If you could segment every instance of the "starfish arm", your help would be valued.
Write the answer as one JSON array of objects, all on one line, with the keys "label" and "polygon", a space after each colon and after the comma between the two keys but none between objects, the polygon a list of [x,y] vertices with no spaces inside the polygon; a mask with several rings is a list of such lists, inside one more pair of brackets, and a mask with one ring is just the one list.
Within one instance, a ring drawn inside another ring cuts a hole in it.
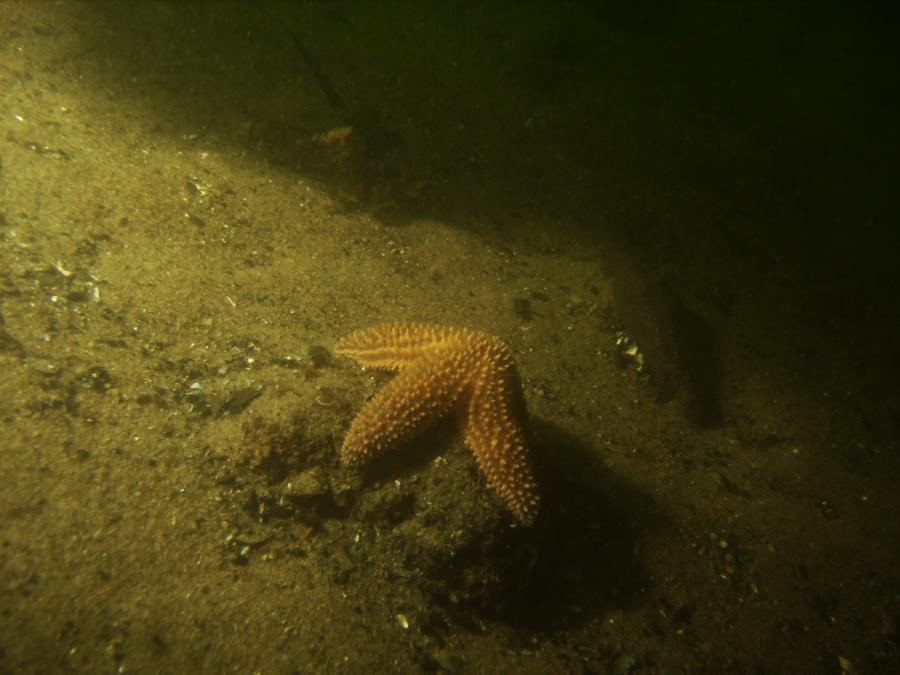
[{"label": "starfish arm", "polygon": [[521,397],[514,373],[509,373],[510,377],[495,373],[490,377],[479,380],[471,396],[463,429],[466,444],[472,449],[477,461],[491,488],[497,492],[520,522],[527,525],[534,521],[539,505],[539,495],[528,459],[523,431],[517,419],[518,402]]},{"label": "starfish arm", "polygon": [[465,373],[457,364],[453,353],[420,360],[416,365],[405,370],[384,387],[360,412],[354,420],[341,448],[341,461],[347,465],[361,464],[407,441],[444,417],[456,406],[466,389]]},{"label": "starfish arm", "polygon": [[394,371],[398,371],[421,359],[424,354],[451,346],[468,337],[474,333],[465,329],[426,324],[416,324],[404,322],[396,322],[377,325],[368,329],[358,331],[340,340],[335,347],[336,352],[350,357],[362,365]]}]

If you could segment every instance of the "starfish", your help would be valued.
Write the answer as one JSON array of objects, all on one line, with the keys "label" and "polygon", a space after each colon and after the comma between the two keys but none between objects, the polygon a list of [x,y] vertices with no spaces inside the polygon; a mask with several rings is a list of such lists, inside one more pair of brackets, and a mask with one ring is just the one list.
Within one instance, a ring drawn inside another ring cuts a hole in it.
[{"label": "starfish", "polygon": [[515,517],[523,524],[531,524],[537,512],[539,497],[528,459],[521,421],[524,416],[524,405],[520,381],[509,348],[498,338],[468,329],[417,323],[386,323],[353,333],[337,342],[335,352],[354,358],[360,365],[399,372],[359,413],[352,424],[340,451],[342,464],[358,466],[409,440],[430,426],[453,413],[457,415],[465,442],[472,451],[489,485],[499,494]]}]

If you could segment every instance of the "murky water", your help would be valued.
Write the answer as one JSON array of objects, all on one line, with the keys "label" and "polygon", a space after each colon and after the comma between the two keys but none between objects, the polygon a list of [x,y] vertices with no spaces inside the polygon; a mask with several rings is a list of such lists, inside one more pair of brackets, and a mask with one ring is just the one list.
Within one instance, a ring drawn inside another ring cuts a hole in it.
[{"label": "murky water", "polygon": [[[9,0],[0,5],[0,441],[0,670],[15,672],[886,673],[898,668],[898,539],[897,252],[896,13],[891,7],[844,4],[571,4],[35,2]],[[430,362],[429,350],[415,350],[406,403],[376,409],[392,429],[423,401],[438,401],[409,440],[362,467],[341,466],[338,450],[355,416],[393,382],[391,373],[362,369],[333,348],[351,332],[391,320],[465,326],[500,338],[510,349],[528,413],[508,415],[523,428],[541,504],[533,526],[521,526],[468,448],[502,446],[506,398],[447,393],[447,384],[483,382],[457,368],[490,368],[486,351]],[[477,411],[448,403],[476,399],[488,406]]]}]

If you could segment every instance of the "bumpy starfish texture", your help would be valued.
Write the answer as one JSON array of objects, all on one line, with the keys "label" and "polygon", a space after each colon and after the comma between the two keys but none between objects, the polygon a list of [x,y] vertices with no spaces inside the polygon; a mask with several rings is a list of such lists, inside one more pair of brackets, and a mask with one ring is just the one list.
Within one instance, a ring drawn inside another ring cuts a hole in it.
[{"label": "bumpy starfish texture", "polygon": [[458,414],[464,440],[471,449],[488,483],[501,497],[520,522],[530,524],[536,515],[539,501],[537,486],[532,475],[521,425],[524,407],[520,381],[509,349],[499,338],[471,330],[427,324],[389,323],[356,332],[338,342],[335,352],[351,357],[362,365],[399,372],[360,412],[354,420],[341,448],[341,461],[348,465],[361,464],[403,443],[436,422],[454,412]]}]

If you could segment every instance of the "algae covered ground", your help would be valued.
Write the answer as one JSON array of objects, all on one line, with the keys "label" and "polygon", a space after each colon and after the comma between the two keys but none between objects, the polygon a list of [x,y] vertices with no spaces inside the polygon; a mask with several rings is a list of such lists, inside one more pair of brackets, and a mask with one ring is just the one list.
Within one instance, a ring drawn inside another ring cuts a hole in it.
[{"label": "algae covered ground", "polygon": [[[0,4],[0,664],[2,672],[517,673],[885,673],[900,668],[900,573],[896,287],[898,138],[892,8],[839,4],[595,3],[301,3],[57,2],[7,0]],[[363,469],[341,467],[337,450],[356,412],[389,378],[334,354],[338,338],[382,321],[425,321],[473,327],[505,339],[517,361],[529,413],[529,443],[543,508],[533,528],[519,527],[485,482],[451,422]]]}]

